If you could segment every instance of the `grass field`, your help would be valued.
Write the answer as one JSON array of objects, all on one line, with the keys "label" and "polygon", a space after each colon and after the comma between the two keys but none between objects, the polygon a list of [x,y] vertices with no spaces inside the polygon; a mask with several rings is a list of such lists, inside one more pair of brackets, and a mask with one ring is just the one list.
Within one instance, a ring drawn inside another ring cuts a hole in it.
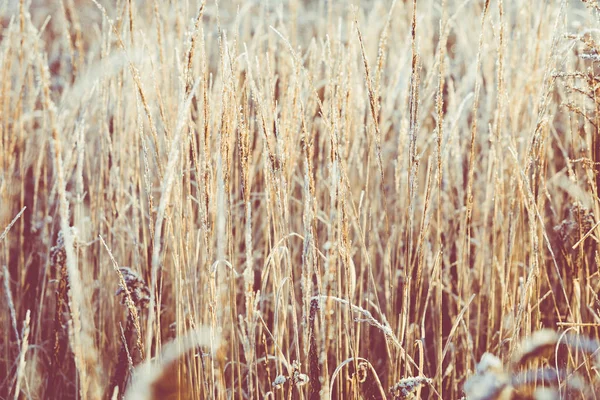
[{"label": "grass field", "polygon": [[596,0],[529,1],[507,0],[253,0],[152,0],[0,0],[0,399],[462,399],[597,399],[600,381],[600,6]]}]

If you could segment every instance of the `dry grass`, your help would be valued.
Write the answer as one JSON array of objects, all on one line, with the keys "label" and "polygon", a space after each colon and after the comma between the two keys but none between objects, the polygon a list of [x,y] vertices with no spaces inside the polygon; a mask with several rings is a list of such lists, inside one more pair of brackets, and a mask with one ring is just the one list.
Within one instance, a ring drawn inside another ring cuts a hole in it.
[{"label": "dry grass", "polygon": [[288,1],[3,0],[0,9],[0,399],[146,399],[155,398],[276,399],[523,398],[597,398],[600,332],[600,7],[597,1],[416,0]]}]

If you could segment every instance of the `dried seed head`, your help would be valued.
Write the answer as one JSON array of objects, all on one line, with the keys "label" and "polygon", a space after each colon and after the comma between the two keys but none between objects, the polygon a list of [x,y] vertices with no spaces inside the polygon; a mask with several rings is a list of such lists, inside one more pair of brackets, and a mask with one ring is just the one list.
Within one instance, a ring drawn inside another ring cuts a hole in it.
[{"label": "dried seed head", "polygon": [[[150,301],[150,290],[146,284],[139,276],[139,275],[128,267],[122,267],[118,269],[122,275],[132,300],[135,305],[140,308],[147,308]],[[121,303],[125,306],[127,299],[126,292],[123,287],[119,287],[116,293],[117,296],[121,295]]]},{"label": "dried seed head", "polygon": [[297,387],[300,387],[308,383],[310,379],[309,379],[308,375],[296,371],[295,370],[293,379],[294,383]]},{"label": "dried seed head", "polygon": [[430,378],[423,377],[417,376],[419,377],[411,377],[405,378],[396,383],[393,387],[389,388],[394,400],[395,399],[408,399],[413,398],[415,390],[422,385],[433,383]]},{"label": "dried seed head", "polygon": [[366,381],[368,374],[368,365],[367,363],[363,361],[358,364],[356,375],[359,383],[363,383]]},{"label": "dried seed head", "polygon": [[594,214],[580,203],[576,201],[569,210],[569,216],[553,228],[565,248],[570,249],[580,238],[580,234],[586,234],[594,225]]},{"label": "dried seed head", "polygon": [[[64,240],[63,232],[59,231],[56,245],[51,248],[50,253],[51,260],[51,264],[56,267],[61,267],[65,266],[66,260],[66,256]],[[72,233],[74,240],[74,245],[77,246],[77,241],[76,239],[77,235],[77,231],[75,227],[71,227]]]},{"label": "dried seed head", "polygon": [[51,265],[57,268],[63,268],[66,264],[66,255],[64,247],[64,244],[62,240],[62,235],[59,234],[59,238],[57,242],[57,245],[52,247],[50,251]]},{"label": "dried seed head", "polygon": [[286,380],[287,380],[285,376],[283,375],[278,375],[274,381],[273,380],[272,386],[275,388],[281,388],[282,385],[285,384]]},{"label": "dried seed head", "polygon": [[304,385],[310,381],[309,377],[305,374],[301,373],[300,370],[301,365],[299,361],[295,359],[292,363],[293,372],[292,373],[291,380],[293,384],[299,387],[303,386]]},{"label": "dried seed head", "polygon": [[[64,239],[63,232],[59,231],[57,238],[56,246],[51,247],[50,252],[51,265],[58,268],[66,267],[66,256]],[[71,234],[73,238],[73,243],[75,250],[82,244],[78,237],[78,232],[76,227],[71,227]]]}]

